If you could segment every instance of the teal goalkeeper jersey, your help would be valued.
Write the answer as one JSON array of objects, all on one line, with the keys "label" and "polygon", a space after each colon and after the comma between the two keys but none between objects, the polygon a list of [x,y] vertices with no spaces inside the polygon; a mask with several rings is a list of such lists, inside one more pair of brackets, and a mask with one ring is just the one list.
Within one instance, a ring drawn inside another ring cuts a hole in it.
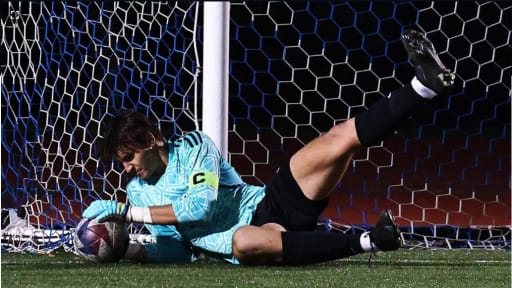
[{"label": "teal goalkeeper jersey", "polygon": [[153,236],[168,236],[227,260],[233,263],[237,263],[232,254],[232,236],[236,229],[250,223],[257,205],[265,195],[264,187],[250,185],[244,182],[236,171],[221,155],[218,149],[210,138],[202,132],[194,131],[187,134],[173,142],[169,141],[169,160],[166,170],[156,184],[149,184],[138,177],[134,178],[127,186],[127,195],[131,206],[155,206],[172,204],[176,216],[178,221],[178,225],[145,225]]}]

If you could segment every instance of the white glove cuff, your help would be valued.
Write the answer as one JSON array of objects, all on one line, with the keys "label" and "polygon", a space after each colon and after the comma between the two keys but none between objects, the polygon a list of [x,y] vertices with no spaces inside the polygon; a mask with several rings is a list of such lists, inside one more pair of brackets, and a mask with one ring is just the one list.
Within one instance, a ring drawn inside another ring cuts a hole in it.
[{"label": "white glove cuff", "polygon": [[125,217],[127,222],[145,223],[149,224],[153,222],[149,207],[136,207],[130,206],[127,212]]}]

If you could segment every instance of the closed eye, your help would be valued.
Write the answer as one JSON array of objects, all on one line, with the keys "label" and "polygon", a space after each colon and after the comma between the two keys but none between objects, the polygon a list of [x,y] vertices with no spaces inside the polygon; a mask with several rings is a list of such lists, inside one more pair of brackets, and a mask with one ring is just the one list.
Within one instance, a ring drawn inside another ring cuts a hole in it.
[{"label": "closed eye", "polygon": [[127,154],[123,157],[123,161],[126,162],[132,161],[134,158],[134,153],[129,153]]},{"label": "closed eye", "polygon": [[130,153],[127,153],[120,157],[118,157],[118,160],[121,162],[129,162],[133,160],[134,158],[134,153],[132,152],[128,152]]}]

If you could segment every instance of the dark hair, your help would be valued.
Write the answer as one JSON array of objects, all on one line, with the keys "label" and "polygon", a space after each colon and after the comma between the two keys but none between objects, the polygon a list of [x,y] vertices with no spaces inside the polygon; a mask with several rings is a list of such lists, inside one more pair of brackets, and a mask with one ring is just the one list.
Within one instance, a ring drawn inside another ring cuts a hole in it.
[{"label": "dark hair", "polygon": [[103,139],[101,142],[100,149],[101,157],[105,159],[111,159],[116,155],[119,150],[131,150],[148,148],[151,144],[152,139],[150,133],[154,136],[156,140],[163,140],[163,136],[157,126],[150,122],[148,118],[143,114],[132,110],[128,110],[115,115],[107,124],[103,132]]}]

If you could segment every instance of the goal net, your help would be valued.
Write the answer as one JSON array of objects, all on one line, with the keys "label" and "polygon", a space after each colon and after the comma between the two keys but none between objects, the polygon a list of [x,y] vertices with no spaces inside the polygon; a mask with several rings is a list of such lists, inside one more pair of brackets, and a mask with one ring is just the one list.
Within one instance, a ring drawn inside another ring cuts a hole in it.
[{"label": "goal net", "polygon": [[84,209],[93,199],[109,199],[126,200],[123,189],[128,180],[119,164],[100,162],[96,154],[96,144],[100,136],[101,122],[107,116],[126,109],[133,109],[144,113],[162,128],[165,138],[198,128],[200,115],[197,105],[198,54],[196,42],[198,5],[193,2],[91,2],[86,3],[36,2],[2,2],[2,75],[2,248],[11,251],[50,251],[60,247],[71,248],[71,228],[77,224]]},{"label": "goal net", "polygon": [[[456,85],[452,94],[425,105],[393,135],[381,143],[360,152],[333,196],[321,222],[322,228],[356,234],[371,227],[382,209],[391,208],[397,217],[407,248],[510,248],[510,100],[511,70],[510,40],[512,5],[506,2],[282,2],[231,3],[230,50],[229,159],[248,183],[266,184],[282,159],[334,125],[356,115],[380,98],[409,81],[414,72],[400,43],[400,32],[409,27],[424,31],[435,44],[442,60],[456,71]],[[123,188],[128,180],[118,164],[101,162],[95,154],[102,119],[124,109],[134,109],[143,112],[159,125],[167,138],[201,127],[200,63],[202,22],[200,2],[127,2],[40,2],[1,3],[2,181],[2,251],[50,251],[60,247],[71,248],[71,230],[88,204],[95,198],[125,200]],[[141,232],[138,227],[132,227],[134,234]]]}]

